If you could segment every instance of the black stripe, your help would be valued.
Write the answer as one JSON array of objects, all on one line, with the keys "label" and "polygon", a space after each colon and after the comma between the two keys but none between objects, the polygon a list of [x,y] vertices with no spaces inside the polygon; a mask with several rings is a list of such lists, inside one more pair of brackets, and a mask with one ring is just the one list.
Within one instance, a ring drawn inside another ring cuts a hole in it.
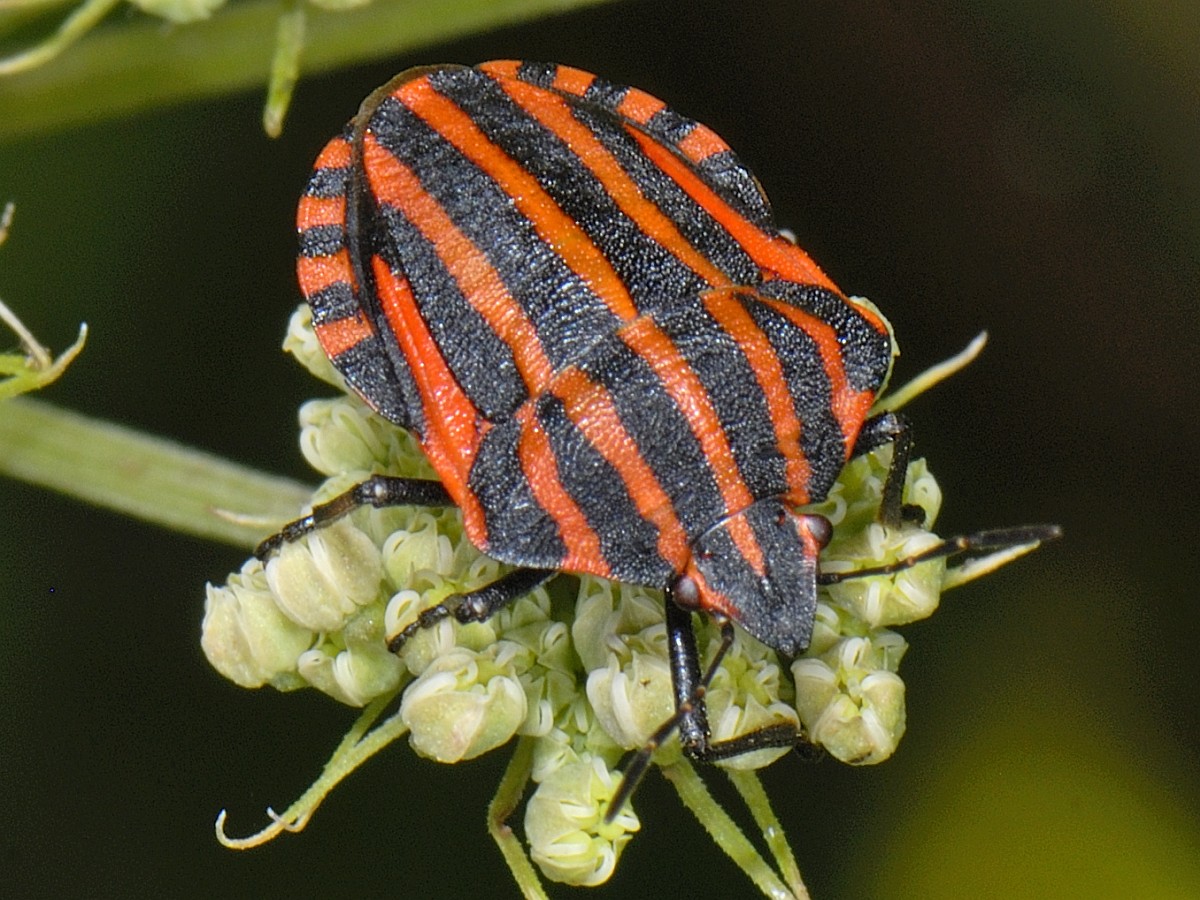
[{"label": "black stripe", "polygon": [[732,452],[740,474],[755,499],[784,494],[788,488],[785,461],[778,449],[778,443],[765,397],[743,349],[704,309],[699,299],[690,299],[684,303],[656,316],[657,321],[704,386]]},{"label": "black stripe", "polygon": [[517,454],[521,424],[513,418],[488,430],[481,443],[470,472],[468,485],[484,509],[489,545],[482,549],[503,562],[536,568],[554,569],[560,567],[566,552],[554,519],[539,505],[523,472]]},{"label": "black stripe", "polygon": [[[618,132],[609,127],[605,116],[581,106],[575,110],[576,118],[585,123],[640,188],[643,195],[658,207],[666,217],[672,221],[692,247],[719,269],[736,285],[755,285],[761,278],[761,271],[741,245],[721,224],[699,205],[672,179],[645,156],[640,146],[622,129]],[[681,160],[690,167],[691,161]]]},{"label": "black stripe", "polygon": [[[411,167],[426,191],[441,205],[456,226],[484,253],[515,300],[523,308],[538,333],[543,349],[555,370],[565,367],[593,341],[593,335],[613,329],[618,321],[607,307],[536,232],[530,222],[513,207],[512,201],[486,173],[469,160],[428,125],[393,98],[383,102],[369,124],[380,145]],[[457,80],[482,77],[479,73],[469,70],[447,73]]]},{"label": "black stripe", "polygon": [[609,82],[600,78],[596,78],[584,93],[583,98],[586,102],[593,103],[602,108],[614,113],[623,101],[630,90],[628,86]]},{"label": "black stripe", "polygon": [[[522,403],[527,395],[510,349],[494,332],[461,292],[456,282],[428,242],[400,211],[384,205],[378,212],[377,232],[382,246],[379,253],[391,270],[409,281],[422,316],[455,379],[482,414],[491,421],[504,417]],[[377,320],[380,328],[391,328],[380,315]]]},{"label": "black stripe", "polygon": [[348,382],[373,408],[390,421],[420,436],[424,429],[424,421],[419,392],[408,367],[394,340],[371,335],[330,360]]},{"label": "black stripe", "polygon": [[362,309],[350,285],[344,281],[338,281],[305,298],[312,309],[314,327],[353,317]]},{"label": "black stripe", "polygon": [[797,417],[801,424],[800,447],[810,467],[808,490],[810,502],[823,500],[845,463],[846,453],[839,425],[831,409],[832,388],[816,344],[801,328],[750,295],[743,295],[742,301],[748,312],[773,346],[780,362]]},{"label": "black stripe", "polygon": [[[777,232],[769,202],[757,180],[731,149],[712,154],[698,164],[681,155],[681,159],[691,168],[729,205],[756,226],[773,235]],[[667,146],[675,147],[697,126],[696,122],[666,107],[653,115],[645,126],[622,118]],[[583,96],[584,101],[615,114],[631,88],[596,78]],[[689,240],[695,241],[690,233]]]},{"label": "black stripe", "polygon": [[335,255],[344,248],[345,231],[342,225],[316,225],[305,229],[299,232],[299,254],[303,257],[315,258]]},{"label": "black stripe", "polygon": [[747,218],[750,222],[770,235],[776,235],[778,231],[769,202],[757,180],[732,150],[725,150],[711,155],[698,163],[690,163],[708,185],[733,208]]},{"label": "black stripe", "polygon": [[781,300],[810,313],[833,328],[837,336],[848,381],[855,390],[877,392],[886,375],[891,356],[890,338],[879,331],[841,297],[823,288],[780,281],[763,284],[762,293]]},{"label": "black stripe", "polygon": [[321,199],[329,199],[345,194],[347,177],[350,171],[349,167],[323,167],[312,170],[304,191],[305,196]]},{"label": "black stripe", "polygon": [[675,570],[658,552],[658,530],[640,515],[619,474],[589,442],[567,415],[562,401],[550,394],[537,399],[536,414],[557,461],[560,482],[577,504],[600,541],[602,554],[616,580],[665,588]]},{"label": "black stripe", "polygon": [[[579,225],[615,269],[639,308],[653,308],[704,288],[705,282],[657,243],[648,239],[632,220],[623,213],[605,189],[561,138],[535,121],[505,95],[497,83],[476,71],[461,72],[437,72],[429,77],[438,90],[459,104],[487,136],[532,174],[563,211]],[[609,119],[602,128],[611,133],[613,141],[633,142],[616,119]]]},{"label": "black stripe", "polygon": [[816,606],[815,578],[816,558],[808,553],[794,518],[786,514],[786,508],[777,500],[767,499],[748,507],[742,519],[751,529],[762,553],[765,577],[760,576],[741,554],[727,526],[716,528],[702,537],[697,546],[700,556],[698,563],[710,587],[737,602],[733,618],[756,638],[788,655],[796,655],[806,649],[810,641]]},{"label": "black stripe", "polygon": [[659,142],[674,148],[695,128],[697,123],[693,120],[685,117],[668,107],[664,107],[658,111],[642,126],[646,132],[655,137]]},{"label": "black stripe", "polygon": [[604,337],[578,366],[584,373],[607,389],[626,430],[636,443],[639,453],[657,476],[690,540],[725,514],[724,502],[703,451],[686,418],[677,406],[650,365],[621,340],[618,333]]},{"label": "black stripe", "polygon": [[516,75],[519,80],[545,88],[551,88],[556,77],[558,68],[557,64],[522,61],[517,70]]}]

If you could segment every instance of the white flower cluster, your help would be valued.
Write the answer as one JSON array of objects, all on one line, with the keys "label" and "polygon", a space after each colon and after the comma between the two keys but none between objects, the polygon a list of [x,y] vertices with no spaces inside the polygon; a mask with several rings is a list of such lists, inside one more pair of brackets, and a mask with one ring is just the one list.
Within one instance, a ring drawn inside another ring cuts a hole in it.
[{"label": "white flower cluster", "polygon": [[[457,509],[365,508],[280,549],[264,564],[252,558],[221,587],[208,586],[202,644],[213,667],[240,686],[315,687],[344,703],[359,707],[386,695],[399,694],[399,712],[416,752],[444,763],[470,759],[522,735],[534,739],[533,792],[525,804],[524,829],[532,857],[549,879],[593,886],[606,880],[639,822],[629,805],[609,824],[603,818],[621,777],[616,767],[626,751],[639,747],[674,711],[661,592],[592,578],[562,579],[530,593],[486,622],[462,626],[449,618],[416,634],[398,654],[388,653],[386,641],[448,595],[485,585],[504,571],[465,540]],[[926,616],[936,607],[945,565],[937,559],[891,576],[851,579],[822,589],[812,647],[785,671],[773,651],[739,631],[706,696],[713,739],[722,741],[782,722],[795,726],[839,760],[873,764],[890,756],[905,728],[904,685],[895,672],[907,644],[887,627]],[[354,396],[310,402],[301,409],[301,446],[308,461],[327,478],[313,502],[333,497],[374,472],[435,478],[412,437],[373,414]],[[885,529],[875,521],[891,451],[887,448],[849,464],[827,500],[812,510],[830,517],[836,537],[822,557],[823,572],[849,571],[904,558],[938,540],[922,526]],[[295,313],[286,346],[318,377],[341,384],[313,337],[307,306]],[[910,466],[904,502],[923,507],[927,526],[937,515],[941,493],[920,459]],[[786,752],[767,748],[722,763],[735,768],[761,768]],[[715,624],[700,622],[699,646],[709,660],[721,637]],[[673,740],[660,749],[655,762],[668,763],[681,752]]]}]

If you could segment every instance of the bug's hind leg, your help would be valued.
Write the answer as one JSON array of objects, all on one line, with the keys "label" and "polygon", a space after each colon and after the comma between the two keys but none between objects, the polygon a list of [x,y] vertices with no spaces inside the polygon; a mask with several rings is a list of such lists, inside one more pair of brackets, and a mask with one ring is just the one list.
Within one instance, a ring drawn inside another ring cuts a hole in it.
[{"label": "bug's hind leg", "polygon": [[447,618],[453,618],[461,624],[485,621],[504,607],[533,590],[559,573],[554,570],[519,568],[504,575],[483,587],[465,593],[451,595],[440,603],[421,612],[415,620],[388,641],[389,652],[398,652],[408,640],[419,631],[430,627]]},{"label": "bug's hind leg", "polygon": [[255,550],[255,556],[264,559],[284,544],[294,541],[362,506],[383,507],[409,505],[438,507],[455,505],[440,481],[380,475],[374,475],[327,502],[314,507],[310,513],[283,526],[280,531],[261,542]]}]

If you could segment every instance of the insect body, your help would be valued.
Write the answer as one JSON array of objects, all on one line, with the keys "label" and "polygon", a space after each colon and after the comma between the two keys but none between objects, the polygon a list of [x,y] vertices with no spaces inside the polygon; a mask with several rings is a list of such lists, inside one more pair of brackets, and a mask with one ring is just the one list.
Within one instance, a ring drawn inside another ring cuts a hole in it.
[{"label": "insect body", "polygon": [[444,616],[477,621],[559,571],[588,573],[667,590],[669,643],[681,734],[688,751],[703,759],[796,740],[794,731],[722,750],[709,744],[690,610],[731,621],[785,655],[800,654],[810,641],[816,607],[817,555],[831,535],[828,521],[795,509],[824,498],[851,454],[898,441],[883,516],[898,521],[908,443],[896,416],[867,418],[893,359],[889,327],[871,305],[845,297],[803,251],[780,234],[756,179],[717,135],[642,92],[563,66],[494,61],[475,68],[444,66],[408,71],[368,97],[354,121],[320,153],[299,208],[299,277],[322,347],[352,387],[379,413],[417,435],[442,483],[377,476],[265,542],[260,553],[360,504],[456,504],[470,540],[484,552],[519,569],[492,585],[434,607],[396,641]]}]

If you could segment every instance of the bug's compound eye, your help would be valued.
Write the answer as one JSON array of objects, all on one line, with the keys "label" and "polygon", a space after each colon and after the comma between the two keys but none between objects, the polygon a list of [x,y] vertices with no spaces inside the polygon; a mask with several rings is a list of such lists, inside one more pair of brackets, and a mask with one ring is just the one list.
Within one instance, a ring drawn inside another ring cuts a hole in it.
[{"label": "bug's compound eye", "polygon": [[696,579],[688,575],[682,575],[675,580],[670,589],[671,600],[682,609],[693,611],[700,609],[701,599],[701,593],[699,585]]},{"label": "bug's compound eye", "polygon": [[831,541],[833,534],[833,526],[825,516],[809,514],[800,517],[803,529],[817,546],[818,549],[824,549]]}]

